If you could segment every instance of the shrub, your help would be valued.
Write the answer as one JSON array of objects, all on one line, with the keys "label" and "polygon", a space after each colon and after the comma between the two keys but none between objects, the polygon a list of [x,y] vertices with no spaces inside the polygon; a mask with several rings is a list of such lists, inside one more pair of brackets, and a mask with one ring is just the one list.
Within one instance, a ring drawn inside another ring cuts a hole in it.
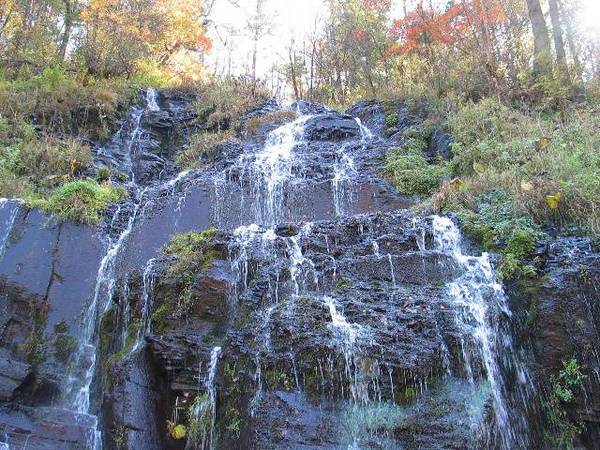
[{"label": "shrub", "polygon": [[210,82],[202,85],[199,89],[199,93],[198,98],[195,104],[198,114],[200,120],[206,120],[209,128],[213,128],[219,131],[235,128],[241,116],[251,109],[266,101],[269,97],[268,93],[256,87],[254,83],[241,79],[226,79]]},{"label": "shrub", "polygon": [[412,144],[404,148],[391,148],[387,157],[385,169],[391,175],[398,192],[404,195],[411,195],[415,194],[424,195],[430,195],[439,185],[441,181],[446,175],[447,171],[445,165],[429,164],[426,159],[420,152],[421,147],[417,141],[408,141]]},{"label": "shrub", "polygon": [[283,110],[278,111],[274,111],[252,117],[245,122],[244,127],[244,137],[249,138],[254,137],[262,128],[268,125],[281,125],[293,120],[298,116],[295,112]]},{"label": "shrub", "polygon": [[493,99],[486,99],[477,104],[468,104],[449,116],[449,124],[456,141],[453,148],[455,156],[452,162],[453,174],[464,178],[480,191],[492,188],[503,190],[509,194],[515,208],[529,216],[539,224],[554,223],[568,232],[600,234],[600,154],[597,150],[600,146],[600,136],[597,132],[600,122],[598,115],[585,109],[568,111],[566,122],[551,116],[535,119],[523,112],[508,107]]},{"label": "shrub", "polygon": [[189,146],[187,149],[177,154],[176,161],[177,165],[183,169],[192,169],[200,167],[202,158],[210,158],[214,153],[218,146],[232,137],[232,133],[227,131],[213,132],[201,132],[194,134],[191,138]]},{"label": "shrub", "polygon": [[57,188],[50,196],[47,200],[39,199],[29,201],[30,206],[39,208],[64,220],[85,223],[99,223],[101,214],[106,208],[110,202],[117,202],[125,198],[126,192],[124,189],[106,185],[102,185],[90,180],[84,181],[75,181],[67,183]]},{"label": "shrub", "polygon": [[83,143],[79,140],[71,139],[60,140],[55,138],[45,136],[39,140],[24,142],[21,146],[19,152],[20,162],[16,172],[31,176],[38,180],[49,176],[72,175],[78,174],[90,164],[92,159],[90,149],[88,145]]}]

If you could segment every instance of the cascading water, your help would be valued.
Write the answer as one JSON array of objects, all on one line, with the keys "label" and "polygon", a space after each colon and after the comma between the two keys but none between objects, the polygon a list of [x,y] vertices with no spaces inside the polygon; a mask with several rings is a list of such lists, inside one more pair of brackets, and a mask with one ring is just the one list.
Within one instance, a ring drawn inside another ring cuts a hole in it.
[{"label": "cascading water", "polygon": [[[509,310],[486,255],[475,257],[461,254],[459,230],[446,218],[433,217],[433,229],[419,219],[394,222],[397,212],[350,216],[372,192],[357,184],[364,166],[362,159],[377,138],[357,119],[360,138],[351,119],[345,118],[354,128],[341,142],[325,143],[317,159],[313,152],[321,142],[305,141],[312,131],[306,123],[315,116],[305,115],[270,132],[260,150],[252,140],[232,164],[213,178],[217,196],[213,211],[217,226],[233,232],[219,235],[218,246],[227,235],[230,268],[217,263],[215,271],[230,272],[227,318],[207,333],[202,327],[212,320],[212,310],[197,323],[185,320],[198,334],[182,334],[197,346],[183,349],[203,358],[200,369],[187,380],[189,366],[183,368],[177,387],[185,390],[174,410],[186,408],[186,414],[176,413],[173,420],[186,426],[192,438],[194,418],[200,429],[197,448],[220,448],[230,404],[217,407],[217,376],[221,357],[223,372],[219,385],[227,383],[235,368],[230,357],[239,349],[230,347],[230,337],[243,349],[248,395],[235,406],[261,424],[265,410],[280,402],[293,404],[303,396],[320,403],[317,408],[354,423],[339,448],[398,448],[393,431],[410,414],[417,416],[430,386],[470,393],[486,392],[478,387],[488,384],[501,448],[526,448],[528,441],[524,419],[504,380],[506,371],[516,369],[523,385],[529,376],[517,360],[503,361],[500,354],[516,354],[502,322]],[[75,362],[80,374],[71,378],[71,409],[83,413],[95,412],[90,390],[97,372],[97,329],[100,316],[118,299],[124,311],[129,305],[134,317],[139,306],[141,324],[129,356],[143,347],[146,335],[153,351],[161,356],[162,332],[151,328],[153,306],[163,301],[162,258],[139,257],[135,267],[142,271],[141,283],[117,281],[131,247],[127,245],[154,207],[175,194],[182,184],[193,186],[200,172],[183,172],[167,182],[147,186],[136,174],[134,153],[145,149],[144,112],[160,111],[156,92],[147,90],[144,108],[135,107],[120,132],[121,148],[110,155],[128,175],[127,185],[131,200],[118,206],[107,239],[107,250],[98,270],[95,289],[80,335],[81,346]],[[311,183],[323,197],[324,219],[309,214],[292,219],[295,198],[290,193]],[[436,257],[452,263],[460,274],[442,289],[445,274],[433,275],[424,283],[411,273],[411,257],[416,261],[414,272],[433,270],[424,260]],[[165,228],[189,226],[188,207],[193,204],[184,195],[169,203],[176,215]],[[437,308],[451,312],[457,325],[449,331],[444,320],[433,324],[419,319]],[[227,198],[235,188],[241,194],[240,217],[231,218]],[[0,256],[9,237],[12,223],[0,237]],[[102,446],[99,431],[88,446],[97,450]],[[222,344],[212,349],[206,371],[207,342]],[[126,362],[132,367],[143,354],[139,352]],[[425,349],[414,349],[409,341],[414,337]],[[315,321],[294,325],[312,313]],[[450,335],[460,343],[456,347],[444,341]],[[459,422],[478,430],[482,423]],[[116,291],[124,284],[131,287],[128,293]],[[8,203],[0,201],[0,212],[8,208]],[[245,320],[252,329],[239,330]],[[419,366],[419,358],[433,361]],[[311,172],[322,160],[323,166]]]},{"label": "cascading water", "polygon": [[217,406],[216,401],[216,388],[215,381],[217,373],[219,357],[220,357],[222,349],[217,346],[212,349],[208,377],[206,383],[206,389],[208,393],[211,409],[211,422],[209,440],[209,449],[213,449],[213,437],[216,418],[216,410]]},{"label": "cascading water", "polygon": [[[294,148],[302,144],[302,137],[305,123],[311,116],[301,116],[301,117],[270,132],[261,151],[256,153],[242,154],[233,168],[222,175],[227,178],[234,169],[240,172],[239,181],[242,191],[242,210],[247,208],[252,211],[254,223],[265,225],[273,225],[280,221],[285,220],[283,204],[283,195],[286,184],[292,176],[292,169],[294,161],[292,157]],[[246,200],[243,193],[245,185],[249,187],[250,195]],[[222,179],[217,179],[216,184],[223,183]]]},{"label": "cascading water", "polygon": [[[498,428],[503,449],[528,448],[528,439],[527,420],[521,412],[527,408],[531,379],[524,363],[518,359],[519,354],[514,347],[511,336],[502,326],[502,322],[511,315],[502,286],[497,282],[487,252],[478,257],[463,255],[461,248],[461,238],[459,230],[449,218],[433,216],[433,229],[436,249],[452,256],[463,273],[460,277],[448,285],[447,290],[453,305],[456,321],[460,329],[465,334],[461,337],[464,365],[470,383],[474,382],[475,375],[478,371],[477,360],[481,360],[485,370],[485,376],[491,388],[496,422]],[[518,375],[517,398],[519,403],[509,410],[509,396],[504,380],[508,370],[516,371]]]},{"label": "cascading water", "polygon": [[[75,358],[75,365],[78,369],[79,376],[70,376],[67,390],[70,408],[74,411],[85,414],[91,414],[90,407],[91,387],[96,374],[98,330],[98,320],[110,307],[117,286],[117,265],[118,259],[133,229],[135,223],[147,200],[148,187],[142,188],[137,185],[132,159],[143,136],[142,117],[145,111],[159,111],[155,90],[147,89],[144,107],[133,107],[126,126],[122,127],[117,134],[122,146],[116,151],[119,164],[128,174],[127,186],[131,195],[133,204],[130,209],[130,214],[125,227],[115,240],[108,235],[106,247],[108,249],[99,266],[94,294],[84,315],[79,338],[80,346]],[[143,339],[143,333],[147,331],[151,321],[147,316],[150,300],[150,292],[152,260],[150,260],[144,272],[144,283],[149,283],[143,299],[146,315],[143,329],[138,337],[138,342]],[[88,447],[98,450],[102,447],[101,434],[96,425],[95,437]],[[100,149],[99,154],[106,154],[106,149]],[[119,206],[115,219],[122,210]],[[124,152],[119,157],[119,151]],[[123,134],[128,130],[128,135]]]},{"label": "cascading water", "polygon": [[154,287],[155,277],[154,272],[156,260],[155,258],[151,258],[147,263],[144,269],[142,276],[143,289],[142,292],[142,322],[136,338],[136,342],[134,345],[132,352],[136,351],[143,346],[144,337],[151,333],[152,291]]}]

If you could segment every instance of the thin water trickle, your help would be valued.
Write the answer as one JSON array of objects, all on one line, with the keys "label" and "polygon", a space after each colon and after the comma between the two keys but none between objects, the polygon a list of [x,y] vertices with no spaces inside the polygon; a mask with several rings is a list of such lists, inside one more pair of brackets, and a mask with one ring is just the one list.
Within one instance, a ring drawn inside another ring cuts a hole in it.
[{"label": "thin water trickle", "polygon": [[152,322],[151,318],[152,308],[152,291],[154,287],[155,277],[154,271],[156,259],[152,258],[147,263],[144,269],[142,277],[143,288],[142,291],[142,323],[136,337],[136,342],[133,348],[132,352],[136,351],[143,346],[145,336],[151,334],[151,328]]},{"label": "thin water trickle", "polygon": [[146,98],[147,110],[150,111],[155,112],[160,111],[160,107],[158,104],[158,98],[157,93],[155,89],[151,87],[149,87],[146,91]]},{"label": "thin water trickle", "polygon": [[345,153],[343,145],[338,151],[336,157],[336,161],[333,166],[333,170],[334,172],[332,180],[333,200],[336,217],[340,217],[344,215],[347,204],[348,206],[352,201],[352,180],[356,175],[356,171],[353,159]]},{"label": "thin water trickle", "polygon": [[0,210],[4,215],[4,211],[8,211],[8,212],[0,230],[0,258],[1,260],[8,246],[10,235],[14,226],[14,224],[20,208],[20,201],[0,198]]},{"label": "thin water trickle", "polygon": [[388,254],[388,260],[390,269],[390,273],[393,286],[396,287],[396,280],[394,266],[393,257],[389,252]]},{"label": "thin water trickle", "polygon": [[215,383],[218,367],[218,361],[222,351],[221,347],[216,346],[212,349],[208,375],[206,382],[206,390],[208,394],[211,408],[211,425],[209,439],[209,449],[213,449],[213,437],[216,418],[216,412],[217,408],[216,399],[216,387]]}]

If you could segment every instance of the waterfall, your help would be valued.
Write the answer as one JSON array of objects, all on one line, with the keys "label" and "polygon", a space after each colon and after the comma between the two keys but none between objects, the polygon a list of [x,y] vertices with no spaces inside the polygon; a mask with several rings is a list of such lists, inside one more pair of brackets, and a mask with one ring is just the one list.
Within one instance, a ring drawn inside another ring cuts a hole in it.
[{"label": "waterfall", "polygon": [[158,105],[157,98],[157,94],[155,89],[151,87],[149,87],[146,91],[146,98],[147,110],[150,111],[155,112],[160,111],[160,106]]},{"label": "waterfall", "polygon": [[107,311],[114,295],[116,284],[116,277],[115,272],[117,259],[131,231],[141,205],[141,200],[136,204],[125,228],[116,241],[109,243],[107,252],[100,264],[96,280],[96,286],[92,300],[84,316],[83,330],[80,338],[81,348],[76,357],[78,365],[85,364],[86,358],[89,362],[82,384],[78,386],[81,380],[71,378],[71,390],[77,389],[77,393],[72,404],[73,409],[78,412],[87,413],[90,407],[90,389],[95,373],[97,354],[97,326],[100,316]]},{"label": "waterfall", "polygon": [[[145,206],[146,194],[150,188],[141,188],[136,184],[132,156],[143,135],[141,121],[144,112],[149,110],[154,111],[159,110],[154,89],[147,89],[145,99],[146,107],[133,107],[127,122],[129,126],[121,128],[117,134],[124,150],[123,164],[129,175],[127,185],[133,198],[133,207],[125,227],[116,239],[107,238],[107,251],[100,263],[96,278],[96,283],[93,296],[84,314],[79,339],[80,347],[75,357],[75,367],[84,372],[79,376],[69,376],[66,392],[70,396],[69,407],[74,411],[84,414],[90,414],[90,404],[91,386],[96,373],[97,360],[98,326],[101,316],[109,309],[115,293],[117,278],[117,265],[118,259],[132,231],[137,218]],[[101,437],[96,425],[94,440],[90,447],[96,450],[100,450],[102,446]],[[146,326],[149,326],[150,319],[146,318]],[[122,134],[129,129],[127,136]],[[120,206],[114,220],[121,210]],[[106,152],[104,148],[99,153]],[[149,288],[148,297],[145,301],[149,301]]]},{"label": "waterfall", "polygon": [[[502,322],[511,316],[502,286],[497,282],[487,252],[478,257],[463,255],[461,248],[461,238],[459,230],[449,218],[433,216],[433,231],[436,250],[440,251],[451,256],[462,271],[462,275],[447,286],[447,293],[454,307],[455,319],[459,328],[466,335],[460,339],[471,339],[474,345],[462,341],[464,365],[469,379],[472,384],[477,371],[476,360],[481,358],[485,371],[485,375],[492,391],[495,417],[503,449],[528,448],[527,422],[521,410],[525,408],[529,396],[527,391],[530,377],[523,361],[519,361],[519,354],[514,347],[510,334],[502,326]],[[518,390],[519,400],[524,403],[509,410],[509,395],[504,381],[507,369],[520,373]],[[508,360],[508,367],[502,367],[501,359]]]},{"label": "waterfall", "polygon": [[1,260],[8,245],[10,236],[17,216],[20,208],[20,201],[10,200],[11,199],[0,198],[0,211],[4,216],[4,211],[8,211],[0,230],[0,258]]},{"label": "waterfall", "polygon": [[137,334],[136,342],[132,350],[134,352],[141,348],[144,341],[144,337],[150,334],[152,322],[151,318],[152,312],[152,291],[154,287],[155,276],[153,272],[154,271],[156,259],[152,258],[147,262],[142,275],[142,282],[143,286],[142,295],[142,323]]},{"label": "waterfall", "polygon": [[216,419],[216,389],[215,382],[218,366],[218,362],[222,349],[217,346],[212,349],[209,367],[208,377],[206,381],[206,390],[209,396],[211,411],[211,424],[209,440],[209,449],[213,450],[213,436]]},{"label": "waterfall", "polygon": [[360,325],[349,323],[343,313],[339,311],[334,298],[325,296],[324,301],[329,311],[331,319],[329,326],[334,333],[334,339],[337,346],[341,348],[344,356],[345,364],[345,375],[350,384],[352,398],[355,403],[361,402],[365,404],[369,401],[368,390],[368,386],[364,383],[357,359],[357,352],[359,344],[359,340],[366,331]]}]

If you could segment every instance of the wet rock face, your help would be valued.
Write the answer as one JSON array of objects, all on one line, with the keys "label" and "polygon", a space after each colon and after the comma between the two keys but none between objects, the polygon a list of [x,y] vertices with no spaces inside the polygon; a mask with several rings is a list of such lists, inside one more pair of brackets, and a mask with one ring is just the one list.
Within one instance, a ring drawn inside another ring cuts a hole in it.
[{"label": "wet rock face", "polygon": [[68,374],[67,370],[70,359],[77,350],[76,336],[80,325],[80,313],[88,297],[93,291],[96,271],[101,257],[101,246],[90,229],[69,224],[58,225],[37,212],[28,211],[18,203],[0,208],[0,215],[12,206],[18,210],[9,226],[2,231],[6,233],[6,244],[0,255],[0,400],[4,406],[0,412],[0,423],[13,449],[25,445],[29,448],[81,448],[93,432],[93,421],[75,413],[65,414],[59,411]]},{"label": "wet rock face", "polygon": [[557,377],[565,362],[575,358],[585,377],[582,386],[574,389],[575,401],[565,404],[569,418],[583,426],[583,433],[580,444],[585,448],[596,449],[600,440],[598,424],[600,420],[600,383],[597,376],[598,356],[600,349],[600,292],[598,288],[600,277],[600,254],[589,239],[575,238],[557,238],[546,243],[538,249],[538,258],[544,263],[539,279],[520,287],[513,287],[513,297],[523,310],[526,306],[524,333],[531,339],[538,378],[545,389],[552,390],[554,385],[550,377]]},{"label": "wet rock face", "polygon": [[[485,387],[473,387],[458,380],[449,387],[441,383],[436,394],[426,394],[426,385],[436,385],[448,369],[445,360],[449,351],[453,360],[461,360],[456,327],[443,286],[460,272],[453,258],[435,249],[430,224],[415,220],[407,213],[367,215],[333,221],[282,225],[273,229],[255,227],[217,235],[214,246],[229,248],[228,260],[215,261],[212,269],[200,274],[196,300],[201,306],[178,320],[176,311],[146,339],[160,379],[169,380],[161,401],[178,405],[183,415],[204,384],[213,347],[218,344],[224,349],[219,361],[217,425],[221,448],[295,448],[299,447],[338,448],[358,439],[368,447],[430,445],[434,448],[475,448],[482,433],[473,435],[457,423],[439,419],[434,432],[419,425],[424,416],[431,420],[439,400],[429,400],[429,395],[447,399],[444,414],[464,414],[463,420],[484,420]],[[176,281],[163,276],[168,259],[156,264],[156,280],[152,293],[155,311],[182,293]],[[134,287],[141,283],[131,280],[129,305],[141,297]],[[226,278],[233,292],[210,289]],[[204,308],[219,302],[224,306],[217,315]],[[456,395],[455,384],[465,391],[460,402],[447,397]],[[125,360],[122,365],[130,374],[134,366]],[[479,407],[479,418],[469,416]],[[363,430],[366,417],[373,423]],[[470,403],[474,395],[480,403]],[[134,318],[142,313],[131,311]]]},{"label": "wet rock face", "polygon": [[356,137],[360,135],[360,131],[358,125],[352,116],[346,116],[335,113],[327,113],[317,115],[310,119],[306,125],[305,136],[310,141],[340,141],[352,137]]}]

